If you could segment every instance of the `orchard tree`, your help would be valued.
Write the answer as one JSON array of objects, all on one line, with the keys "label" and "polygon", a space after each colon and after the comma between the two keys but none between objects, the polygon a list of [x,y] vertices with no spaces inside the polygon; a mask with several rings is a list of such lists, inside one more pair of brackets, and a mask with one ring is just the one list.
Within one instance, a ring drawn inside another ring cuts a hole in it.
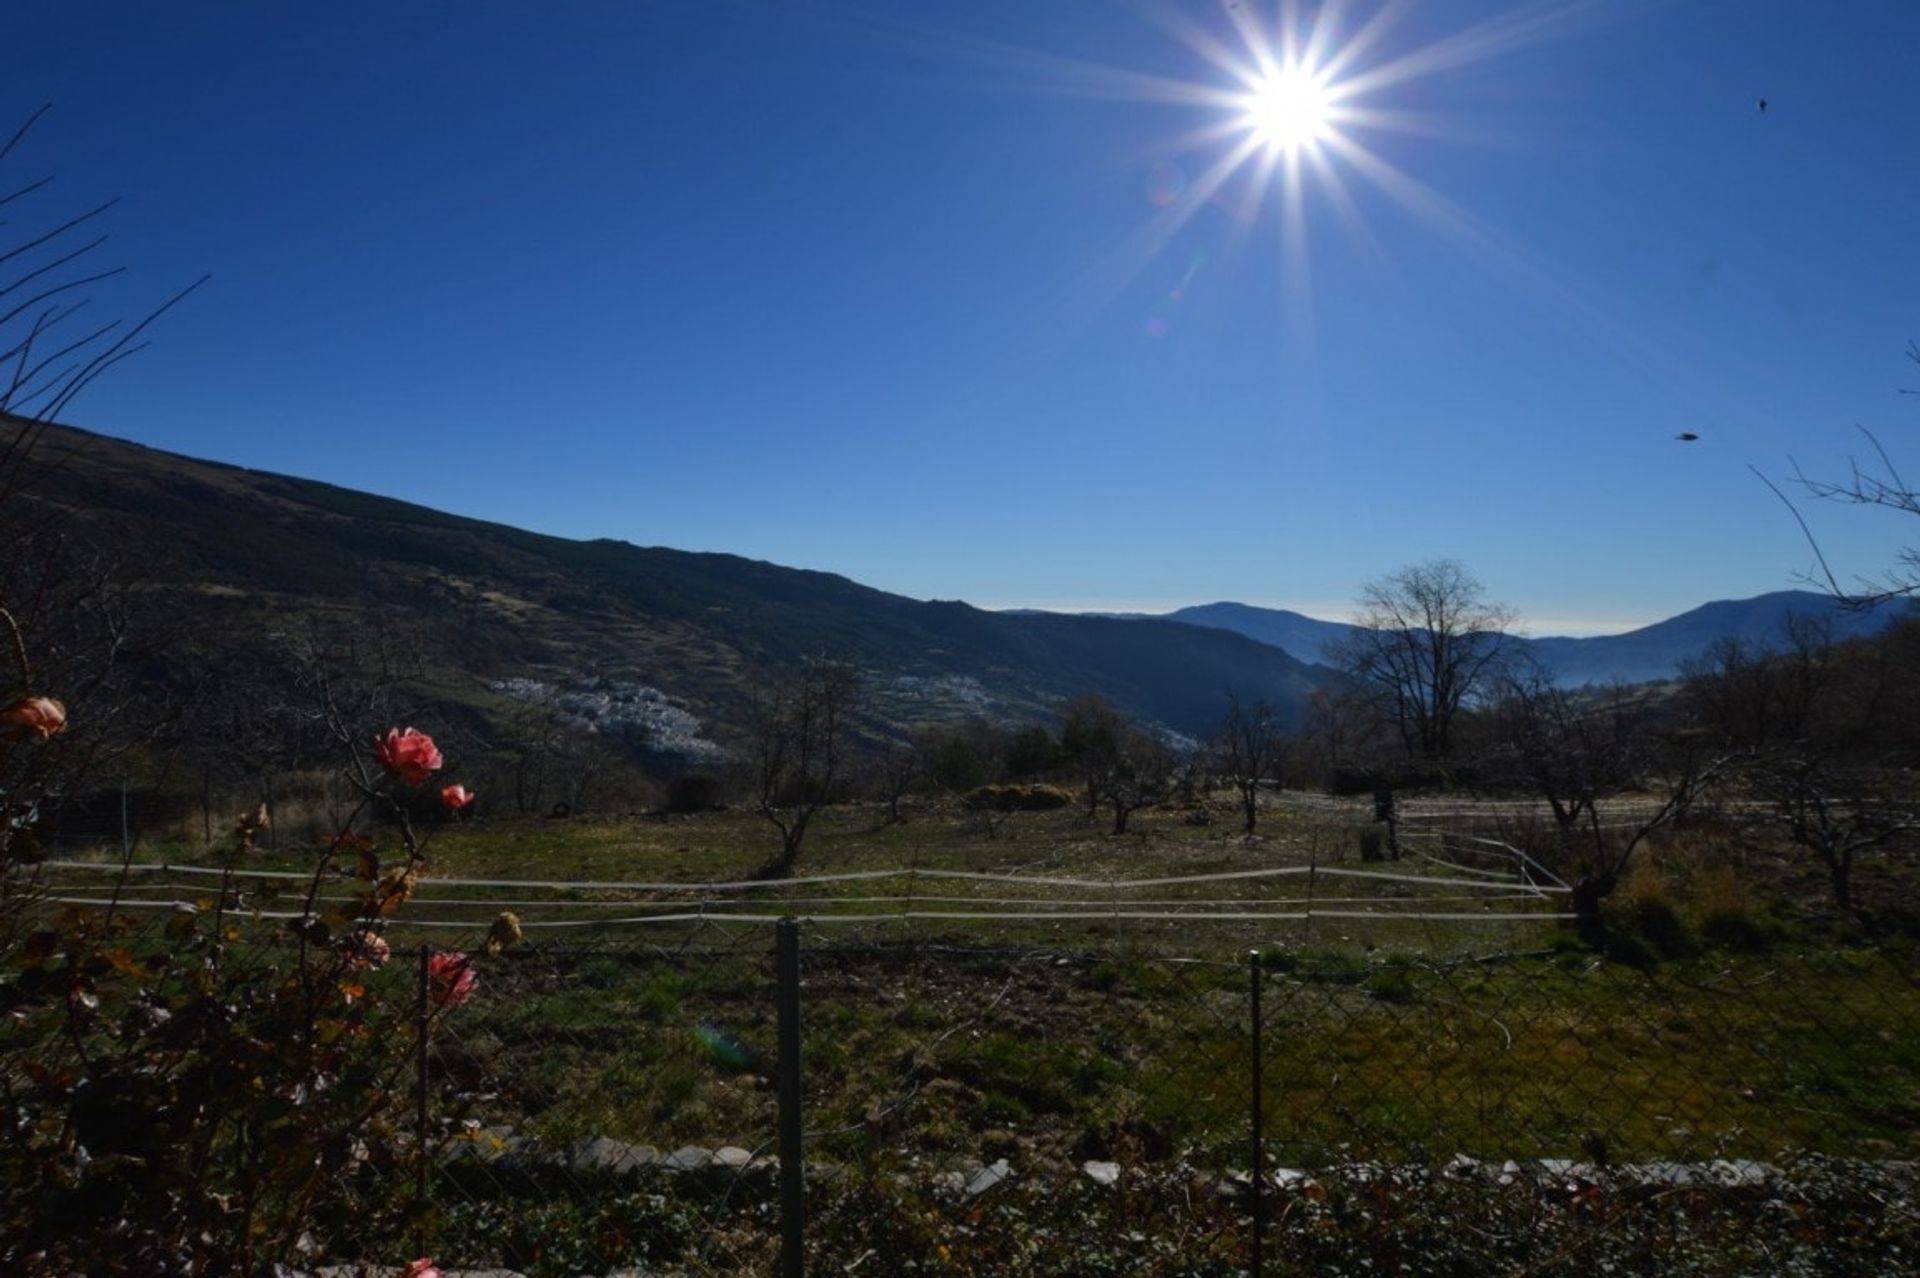
[{"label": "orchard tree", "polygon": [[1912,662],[1906,651],[1911,639],[1902,626],[1875,638],[1833,645],[1825,627],[1795,617],[1784,627],[1784,644],[1760,645],[1723,641],[1686,669],[1684,702],[1716,742],[1739,757],[1741,781],[1760,812],[1794,844],[1813,853],[1825,869],[1835,907],[1848,912],[1855,910],[1854,869],[1859,855],[1882,849],[1920,828],[1901,782],[1909,756],[1901,749],[1902,725],[1911,719]]},{"label": "orchard tree", "polygon": [[1880,849],[1906,835],[1920,831],[1920,814],[1916,813],[1896,772],[1842,763],[1830,755],[1804,748],[1782,748],[1768,751],[1752,761],[1743,774],[1749,788],[1791,842],[1814,853],[1826,871],[1834,906],[1845,912],[1855,911],[1854,870],[1859,854]]},{"label": "orchard tree", "polygon": [[1113,751],[1097,784],[1098,794],[1114,815],[1112,834],[1126,834],[1129,817],[1135,810],[1165,801],[1173,791],[1180,762],[1175,752],[1163,739],[1138,726],[1127,723],[1116,735]]},{"label": "orchard tree", "polygon": [[1091,822],[1103,798],[1103,785],[1118,761],[1122,740],[1131,726],[1124,713],[1104,697],[1094,693],[1085,693],[1071,700],[1061,712],[1059,733],[1060,751],[1065,764],[1082,786],[1086,802],[1086,817]]},{"label": "orchard tree", "polygon": [[848,777],[849,723],[860,691],[860,674],[855,666],[823,655],[808,658],[755,705],[752,732],[752,759],[758,810],[778,831],[782,842],[778,856],[761,869],[762,877],[782,877],[791,872],[815,815],[833,798],[836,788]]},{"label": "orchard tree", "polygon": [[1488,690],[1514,647],[1507,632],[1517,619],[1512,609],[1485,600],[1482,584],[1457,561],[1440,559],[1409,567],[1363,586],[1355,627],[1346,639],[1328,647],[1331,658],[1396,728],[1407,754],[1428,761],[1445,761],[1453,753],[1456,723],[1463,709]]},{"label": "orchard tree", "polygon": [[1216,735],[1216,755],[1221,767],[1239,794],[1243,810],[1243,832],[1250,837],[1255,831],[1258,812],[1258,789],[1264,780],[1277,774],[1287,744],[1277,709],[1265,698],[1246,703],[1231,689],[1228,694],[1228,710]]},{"label": "orchard tree", "polygon": [[1535,794],[1550,806],[1563,848],[1583,821],[1598,832],[1598,802],[1640,785],[1650,764],[1648,729],[1652,711],[1646,692],[1621,685],[1573,690],[1559,686],[1548,672],[1529,662],[1503,676],[1487,709],[1489,749],[1484,762],[1488,775]]}]

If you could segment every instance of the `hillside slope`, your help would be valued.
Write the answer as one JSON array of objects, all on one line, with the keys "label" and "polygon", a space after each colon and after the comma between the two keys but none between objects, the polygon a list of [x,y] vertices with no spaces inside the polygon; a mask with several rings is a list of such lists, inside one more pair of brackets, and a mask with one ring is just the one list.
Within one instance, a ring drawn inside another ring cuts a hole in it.
[{"label": "hillside slope", "polygon": [[859,664],[867,674],[876,727],[982,715],[1010,719],[1045,717],[1063,697],[1100,691],[1133,714],[1189,735],[1208,732],[1218,720],[1228,687],[1296,709],[1319,674],[1286,653],[1238,634],[1172,622],[995,613],[952,602],[923,602],[865,587],[842,577],[726,555],[545,536],[340,487],[193,459],[62,426],[49,432],[19,508],[85,531],[90,538],[131,552],[166,608],[191,615],[200,634],[233,639],[263,625],[289,630],[304,619],[363,626],[396,616],[430,638],[432,677],[439,690],[485,703],[475,691],[531,681],[550,688],[645,685],[687,710],[720,739],[737,738],[755,688],[775,669],[823,651]]}]

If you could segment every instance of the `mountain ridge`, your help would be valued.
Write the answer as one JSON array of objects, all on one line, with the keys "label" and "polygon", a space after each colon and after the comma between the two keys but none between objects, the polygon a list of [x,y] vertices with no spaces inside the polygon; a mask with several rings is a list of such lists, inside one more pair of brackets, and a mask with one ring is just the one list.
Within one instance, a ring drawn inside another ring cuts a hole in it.
[{"label": "mountain ridge", "polygon": [[854,662],[867,671],[875,730],[984,715],[1011,720],[1046,718],[1071,695],[1098,691],[1135,716],[1180,734],[1203,736],[1218,719],[1228,687],[1271,699],[1293,713],[1327,674],[1243,635],[1167,621],[1136,622],[1056,616],[1011,617],[955,601],[919,601],[867,587],[841,575],[715,552],[637,546],[610,538],[573,541],[335,485],[184,456],[76,428],[50,427],[42,444],[43,463],[19,498],[103,543],[137,551],[150,581],[213,644],[225,634],[289,624],[288,613],[330,624],[374,624],[381,615],[409,617],[438,664],[437,693],[497,712],[484,689],[516,678],[557,685],[598,679],[658,691],[739,741],[756,693],[773,671],[823,651]]},{"label": "mountain ridge", "polygon": [[[1732,639],[1761,644],[1778,642],[1789,617],[1805,616],[1828,625],[1835,640],[1871,635],[1915,608],[1888,605],[1862,613],[1848,608],[1828,595],[1787,589],[1741,599],[1712,600],[1665,619],[1616,634],[1578,637],[1515,635],[1515,639],[1562,684],[1570,686],[1610,681],[1647,682],[1674,679],[1683,663],[1697,657],[1718,639]],[[1303,660],[1325,661],[1324,646],[1344,639],[1354,628],[1350,624],[1314,618],[1292,611],[1224,601],[1179,609],[1161,616],[1192,624],[1232,630],[1284,650]]]}]

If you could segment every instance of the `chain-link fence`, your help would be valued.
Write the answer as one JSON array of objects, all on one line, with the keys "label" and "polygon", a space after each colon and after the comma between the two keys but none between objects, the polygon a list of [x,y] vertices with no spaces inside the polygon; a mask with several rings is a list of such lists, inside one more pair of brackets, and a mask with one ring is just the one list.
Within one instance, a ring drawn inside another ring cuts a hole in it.
[{"label": "chain-link fence", "polygon": [[[1185,897],[1176,878],[1083,908],[977,876],[994,899],[864,896],[837,915],[803,883],[746,910],[595,899],[627,923],[579,926],[568,916],[498,954],[486,954],[480,924],[505,902],[500,885],[444,881],[384,927],[385,966],[348,969],[357,1001],[391,1025],[385,1086],[405,1104],[355,1152],[366,1192],[404,1206],[405,1239],[316,1229],[311,1265],[432,1254],[444,1270],[503,1269],[530,1276],[699,1275],[805,1274],[1212,1275],[1302,1273],[1911,1272],[1920,1258],[1920,979],[1910,947],[1830,948],[1754,940],[1672,959],[1597,949],[1564,926],[1556,900],[1492,848],[1430,843],[1421,875],[1326,866],[1230,904]],[[120,904],[138,929],[128,960],[162,950],[181,910],[158,885]],[[275,899],[265,886],[230,908],[295,945],[303,902]],[[10,1063],[62,1061],[59,1037],[6,1044]],[[77,869],[54,894],[88,907]],[[981,920],[1024,901],[1035,913]]]},{"label": "chain-link fence", "polygon": [[[433,1138],[434,1254],[448,1264],[548,1275],[777,1273],[784,1230],[805,1248],[808,1273],[1164,1274],[1646,1271],[1725,1273],[1895,1271],[1916,1257],[1920,1137],[1920,989],[1910,965],[1880,952],[1740,956],[1680,968],[1603,962],[1581,947],[1450,961],[1282,952],[1211,960],[1109,942],[1096,950],[857,938],[792,925],[800,961],[784,973],[766,931],[647,950],[523,948],[486,967],[481,992],[435,1030],[428,1068]],[[798,1081],[805,1210],[781,1202],[779,991],[784,977],[799,996]]]}]

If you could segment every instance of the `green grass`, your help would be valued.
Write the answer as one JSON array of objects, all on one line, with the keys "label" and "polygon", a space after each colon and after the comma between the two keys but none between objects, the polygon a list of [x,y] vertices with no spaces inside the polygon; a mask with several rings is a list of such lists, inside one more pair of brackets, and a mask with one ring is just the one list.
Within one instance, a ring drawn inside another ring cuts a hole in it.
[{"label": "green grass", "polygon": [[[1252,1097],[1248,950],[1260,949],[1264,1134],[1270,1161],[1311,1170],[1366,1160],[1435,1166],[1460,1153],[1484,1159],[1574,1158],[1604,1162],[1920,1158],[1920,960],[1909,941],[1808,915],[1763,882],[1744,883],[1752,905],[1716,916],[1688,896],[1682,867],[1668,895],[1619,904],[1612,947],[1599,952],[1555,924],[1336,919],[1241,923],[1018,920],[991,924],[892,919],[904,894],[922,908],[1001,910],[986,898],[1088,896],[998,883],[855,881],[771,892],[754,911],[874,915],[870,925],[808,925],[803,934],[804,1085],[810,1159],[860,1170],[834,1202],[864,1204],[860,1228],[1014,1273],[1033,1261],[951,1205],[917,1197],[930,1170],[1005,1157],[1033,1181],[1073,1184],[1080,1159],[1107,1156],[1145,1175],[1171,1177],[1182,1164],[1223,1171],[1245,1166]],[[559,1149],[592,1135],[649,1144],[763,1147],[775,1130],[773,974],[769,928],[709,923],[698,926],[530,930],[528,943],[481,963],[481,993],[445,1019],[433,1042],[436,1112],[447,1125],[469,1120]],[[951,807],[919,806],[906,824],[885,825],[878,807],[829,811],[802,855],[801,874],[921,867],[1110,880],[1318,864],[1355,841],[1337,818],[1276,813],[1255,841],[1151,811],[1119,839],[1067,812],[1016,814],[989,830]],[[446,878],[736,881],[767,858],[772,830],[754,814],[732,810],[688,819],[454,824],[434,834],[427,882],[406,917],[471,919],[447,930],[398,925],[393,938],[471,946],[474,927],[511,903],[531,922],[570,917],[568,901],[622,898],[625,913],[670,894],[453,887]],[[627,1215],[534,1194],[508,1202],[482,1178],[462,1190],[474,1247],[522,1257],[532,1272],[566,1272],[585,1227],[624,1237],[689,1218],[676,1190],[619,1198]],[[1279,909],[1305,892],[1304,877],[1151,888],[1151,899],[1181,901],[1216,892],[1250,908]],[[674,1225],[675,1239],[729,1237],[757,1257],[767,1229],[750,1194],[706,1234]],[[1164,1200],[1106,1198],[1082,1206],[1122,1229],[1138,1214],[1178,1231]],[[1111,1272],[1232,1272],[1231,1247],[1187,1268],[1122,1248]],[[1419,891],[1320,876],[1317,901],[1349,895],[1386,909]],[[1402,1222],[1425,1247],[1452,1233],[1424,1217]],[[1044,1216],[1038,1188],[996,1209]],[[250,866],[308,866],[311,854],[287,849]],[[286,909],[295,888],[253,900]],[[1414,860],[1367,868],[1419,872]]]},{"label": "green grass", "polygon": [[[1598,954],[1556,925],[1331,919],[1273,922],[1127,922],[1093,913],[1067,923],[897,921],[898,909],[1019,910],[990,898],[1088,897],[1088,891],[889,877],[740,895],[752,912],[875,915],[872,925],[815,925],[806,932],[809,1102],[828,1126],[864,1130],[884,1111],[904,1150],[921,1137],[957,1150],[1000,1128],[1060,1157],[1078,1141],[1137,1124],[1165,1148],[1228,1149],[1249,1108],[1245,951],[1260,948],[1265,984],[1267,1105],[1280,1149],[1309,1164],[1362,1145],[1388,1156],[1706,1156],[1890,1146],[1912,1154],[1920,1106],[1920,1001],[1899,945],[1836,954],[1774,921],[1762,937],[1701,925],[1685,902],[1654,896],[1621,904],[1612,947]],[[530,929],[528,947],[488,966],[491,997],[463,1014],[457,1040],[439,1044],[450,1069],[500,1078],[506,1121],[558,1139],[598,1133],[653,1143],[755,1143],[771,1129],[772,981],[764,927]],[[1144,813],[1133,835],[1109,837],[1071,811],[1017,814],[988,830],[957,808],[922,803],[895,825],[875,806],[828,810],[801,857],[801,875],[917,867],[1110,880],[1319,864],[1352,842],[1339,819],[1291,810],[1270,813],[1257,840],[1185,823],[1175,811]],[[670,820],[455,823],[433,832],[427,878],[410,917],[472,919],[448,929],[394,931],[463,946],[497,908],[513,904],[530,923],[592,916],[566,902],[623,898],[622,914],[678,901],[672,894],[440,886],[453,878],[733,882],[765,860],[773,832],[758,815],[738,810]],[[1299,877],[1149,888],[1144,897],[1175,902],[1221,893],[1249,910],[1296,907],[1308,883]],[[1320,877],[1318,898],[1356,897],[1362,909],[1408,899],[1400,885]],[[286,849],[249,864],[300,866],[312,856]]]}]

